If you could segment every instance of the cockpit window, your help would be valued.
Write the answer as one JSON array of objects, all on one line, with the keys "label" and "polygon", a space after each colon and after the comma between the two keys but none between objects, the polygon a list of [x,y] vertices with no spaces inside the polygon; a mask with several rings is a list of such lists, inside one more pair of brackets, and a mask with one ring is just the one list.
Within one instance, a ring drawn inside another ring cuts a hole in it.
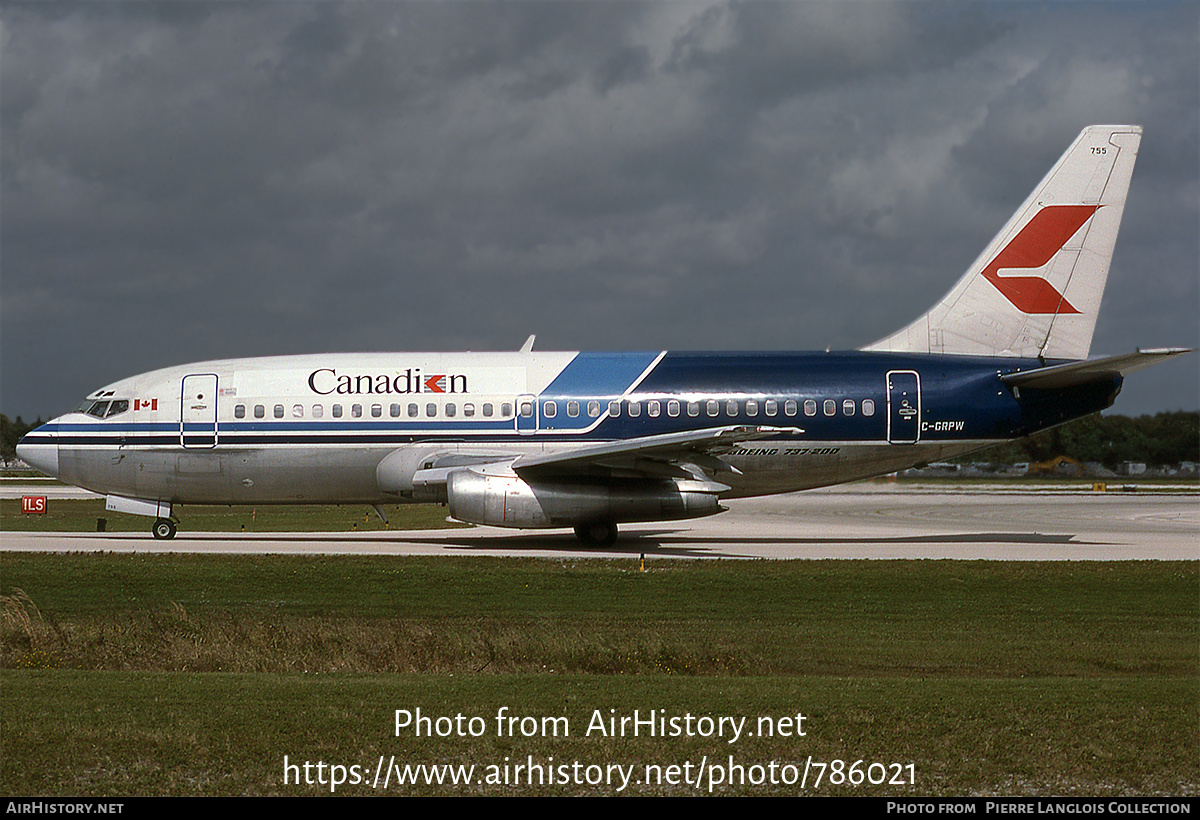
[{"label": "cockpit window", "polygon": [[99,400],[93,399],[86,399],[76,408],[76,412],[81,412],[99,418],[111,417],[129,409],[129,400],[120,399],[116,400],[103,399]]},{"label": "cockpit window", "polygon": [[77,410],[99,418],[104,417],[110,403],[108,400],[100,400],[96,401],[85,401]]}]

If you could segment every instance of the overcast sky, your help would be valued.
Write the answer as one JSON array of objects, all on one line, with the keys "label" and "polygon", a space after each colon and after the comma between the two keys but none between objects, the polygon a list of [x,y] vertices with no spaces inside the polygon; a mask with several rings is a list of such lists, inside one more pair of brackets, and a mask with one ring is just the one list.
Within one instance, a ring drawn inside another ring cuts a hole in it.
[{"label": "overcast sky", "polygon": [[[1146,129],[1091,353],[1116,355],[1141,346],[1200,346],[1200,7],[1196,3],[548,2],[0,2],[0,410],[11,416],[57,415],[103,384],[154,368],[211,358],[353,350],[514,350],[533,332],[539,349],[839,349],[865,345],[912,321],[946,292],[1085,125],[1135,122]],[[1131,376],[1114,411],[1132,414],[1200,407],[1200,353]]]}]

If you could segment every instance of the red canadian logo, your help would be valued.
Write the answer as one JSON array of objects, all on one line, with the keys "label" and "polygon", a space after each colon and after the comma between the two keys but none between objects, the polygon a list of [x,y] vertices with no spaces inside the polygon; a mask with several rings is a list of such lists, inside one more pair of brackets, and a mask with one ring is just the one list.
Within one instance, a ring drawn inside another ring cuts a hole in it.
[{"label": "red canadian logo", "polygon": [[1051,205],[1041,209],[995,257],[982,273],[1017,309],[1026,314],[1076,314],[1081,313],[1066,300],[1064,295],[1043,278],[1036,276],[1000,276],[1000,269],[1036,269],[1044,266],[1062,249],[1099,207],[1095,205]]},{"label": "red canadian logo", "polygon": [[134,399],[134,408],[133,406],[134,411],[147,409],[155,411],[157,410],[157,398],[152,399]]}]

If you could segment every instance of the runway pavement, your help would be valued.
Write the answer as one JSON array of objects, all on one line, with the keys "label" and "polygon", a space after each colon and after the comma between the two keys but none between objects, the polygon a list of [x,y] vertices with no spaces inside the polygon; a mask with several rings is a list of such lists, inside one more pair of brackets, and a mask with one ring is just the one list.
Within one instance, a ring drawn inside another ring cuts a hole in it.
[{"label": "runway pavement", "polygon": [[48,499],[73,499],[102,498],[102,496],[81,488],[65,485],[49,479],[43,482],[16,482],[9,480],[0,482],[0,498],[9,499],[19,498],[24,495],[39,495],[44,496]]},{"label": "runway pavement", "polygon": [[176,539],[158,542],[146,533],[3,533],[2,550],[232,553],[505,555],[555,558],[652,556],[688,558],[1054,560],[1200,560],[1200,493],[1151,491],[1096,493],[1086,489],[1034,489],[1014,483],[967,486],[873,482],[788,495],[730,501],[728,513],[687,522],[623,525],[619,542],[607,551],[586,548],[568,531],[516,531],[485,527],[414,532],[247,534],[188,533],[185,516]]}]

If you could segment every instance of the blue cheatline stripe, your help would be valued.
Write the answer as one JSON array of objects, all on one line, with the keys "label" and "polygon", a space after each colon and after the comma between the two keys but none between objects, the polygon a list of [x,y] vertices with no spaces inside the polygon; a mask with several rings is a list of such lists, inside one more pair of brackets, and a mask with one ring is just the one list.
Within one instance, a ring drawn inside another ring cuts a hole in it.
[{"label": "blue cheatline stripe", "polygon": [[86,432],[94,433],[99,431],[130,432],[165,431],[179,431],[179,425],[178,421],[161,423],[155,422],[122,422],[112,423],[97,419],[94,423],[60,423],[56,424],[48,423],[38,428],[33,432],[49,432],[53,433]]},{"label": "blue cheatline stripe", "polygon": [[[455,433],[460,431],[501,432],[514,430],[513,418],[495,420],[440,420],[428,419],[417,421],[367,420],[309,422],[302,421],[204,422],[186,422],[184,432],[211,432],[216,426],[222,435],[245,433],[338,433],[347,431],[389,433]],[[28,433],[30,444],[40,438],[50,439],[49,434],[56,434],[62,439],[79,438],[78,434],[87,434],[93,438],[112,438],[158,432],[178,435],[180,430],[179,422],[160,424],[115,424],[100,422],[94,424],[46,425]]]},{"label": "blue cheatline stripe", "polygon": [[[252,446],[280,446],[321,445],[338,446],[365,444],[398,447],[414,443],[433,444],[493,444],[516,443],[528,444],[530,439],[514,433],[451,436],[443,432],[416,432],[402,433],[381,431],[376,433],[350,432],[338,435],[294,433],[286,435],[256,434],[228,434],[220,431],[218,446],[225,449]],[[143,436],[119,439],[111,437],[89,436],[72,436],[64,439],[41,442],[26,442],[26,444],[51,446],[111,446],[118,444],[131,450],[141,447],[178,447],[181,439],[177,433],[171,436]],[[582,438],[577,434],[539,435],[537,442],[579,442]],[[187,441],[212,441],[212,432],[206,435],[186,436]]]},{"label": "blue cheatline stripe", "polygon": [[[391,432],[434,431],[440,433],[452,433],[460,431],[488,431],[495,432],[510,431],[514,429],[513,418],[497,420],[426,419],[417,421],[369,420],[307,422],[222,422],[218,425],[222,435],[237,433],[290,432],[311,433],[352,431],[359,432]],[[189,425],[186,429],[194,429]]]},{"label": "blue cheatline stripe", "polygon": [[579,398],[614,396],[622,395],[662,353],[660,351],[648,352],[602,353],[579,353],[542,393],[543,396],[567,396]]}]

